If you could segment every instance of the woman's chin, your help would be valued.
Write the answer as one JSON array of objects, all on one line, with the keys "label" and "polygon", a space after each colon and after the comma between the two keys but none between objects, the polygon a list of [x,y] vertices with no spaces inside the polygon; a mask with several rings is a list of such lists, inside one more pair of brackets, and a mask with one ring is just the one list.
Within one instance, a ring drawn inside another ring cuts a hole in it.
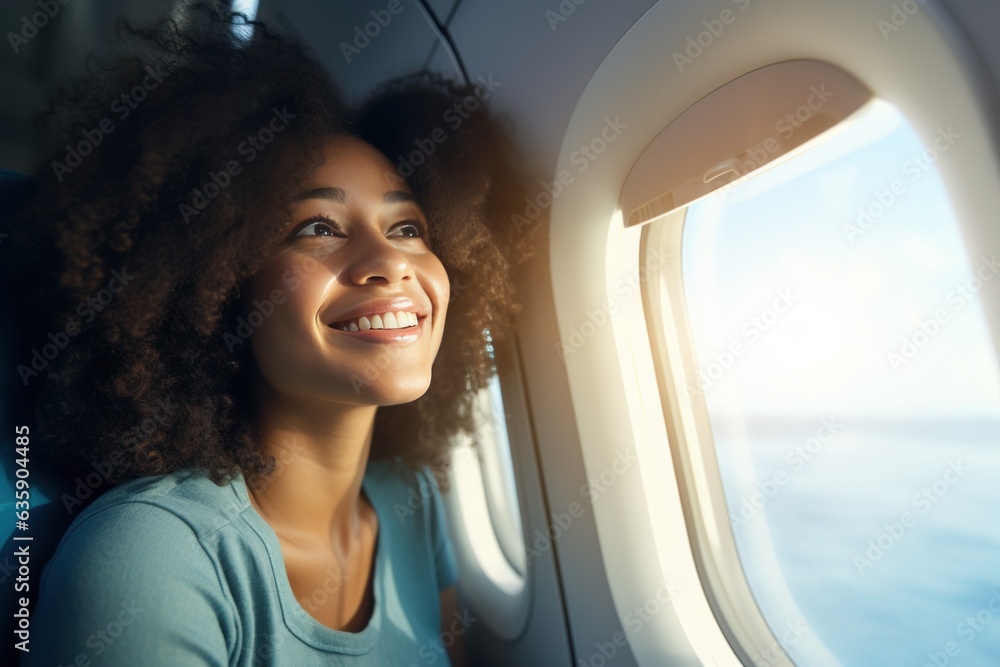
[{"label": "woman's chin", "polygon": [[417,400],[426,393],[430,385],[430,377],[417,379],[409,382],[395,382],[391,383],[379,382],[355,382],[355,389],[361,402],[372,405],[385,406],[404,404]]}]

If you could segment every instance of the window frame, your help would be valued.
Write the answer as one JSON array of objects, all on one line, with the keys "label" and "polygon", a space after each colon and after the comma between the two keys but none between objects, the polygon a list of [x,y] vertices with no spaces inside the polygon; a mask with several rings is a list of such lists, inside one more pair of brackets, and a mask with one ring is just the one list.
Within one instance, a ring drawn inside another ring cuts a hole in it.
[{"label": "window frame", "polygon": [[[887,43],[876,26],[892,12],[892,0],[846,0],[834,4],[815,0],[778,0],[754,4],[683,73],[671,68],[672,53],[730,2],[689,5],[656,3],[632,27],[598,67],[573,109],[550,180],[567,171],[574,181],[552,204],[549,273],[556,324],[553,343],[565,342],[589,312],[614,295],[615,281],[636,268],[640,236],[624,236],[619,191],[642,152],[669,122],[714,89],[754,69],[792,58],[823,60],[853,74],[873,92],[899,108],[926,143],[943,121],[976,138],[946,154],[937,165],[953,199],[971,257],[1000,247],[1000,230],[993,221],[1000,204],[1000,163],[989,102],[996,89],[977,66],[976,57],[944,9],[930,0]],[[640,633],[626,635],[635,664],[652,667],[668,656],[678,665],[740,665],[711,609],[698,575],[666,440],[660,398],[643,400],[640,383],[652,362],[642,309],[637,317],[624,314],[589,337],[584,348],[563,359],[580,451],[569,470],[584,466],[578,478],[554,486],[549,504],[563,507],[577,485],[606,468],[613,460],[612,443],[621,443],[637,452],[641,468],[635,483],[615,485],[593,508],[594,536],[580,535],[579,542],[594,540],[601,557],[586,561],[589,569],[563,562],[562,573],[577,577],[565,583],[567,613],[577,656],[594,653],[594,639],[606,639],[626,626],[629,612],[649,595],[651,582],[675,574],[684,591]],[[619,115],[630,128],[584,171],[574,169],[574,152],[591,141],[606,121]],[[593,562],[604,563],[604,578],[615,606],[615,619],[602,611],[583,612],[589,600],[579,589],[594,577]],[[1000,348],[1000,309],[987,314],[995,344]],[[1000,285],[982,293],[984,303],[1000,303]],[[669,525],[655,525],[652,508],[669,513]]]},{"label": "window frame", "polygon": [[[745,664],[758,664],[753,656],[765,656],[766,664],[775,667],[795,667],[755,601],[739,557],[728,509],[704,391],[698,388],[699,366],[687,308],[683,276],[682,241],[690,204],[644,226],[642,230],[641,256],[648,256],[649,248],[656,248],[673,258],[643,285],[643,306],[653,357],[661,362],[653,365],[672,457],[691,548],[699,574],[714,614],[731,646],[735,648]],[[779,571],[768,578],[768,585],[777,588],[786,622],[804,618]],[[807,638],[810,654],[822,665],[839,665],[838,661],[816,634]],[[760,546],[771,548],[770,541]]]},{"label": "window frame", "polygon": [[[533,574],[527,565],[522,571],[512,559],[509,550],[517,547],[497,529],[495,489],[488,481],[479,444],[471,441],[481,432],[479,428],[472,436],[456,441],[448,476],[451,490],[444,499],[460,573],[459,582],[463,597],[496,635],[507,640],[514,640],[523,632],[528,621],[533,589]],[[504,397],[503,423],[506,429],[516,495],[513,500],[518,510],[517,524],[521,527],[520,541],[523,548],[527,523],[523,498],[524,469],[520,451],[534,451],[534,446],[516,345],[512,340],[498,345],[490,339],[499,360],[496,377]],[[483,388],[476,399],[489,402],[488,388]],[[473,527],[488,525],[490,529],[476,531]]]},{"label": "window frame", "polygon": [[[503,380],[498,372],[490,381],[490,385],[482,390],[479,399],[484,409],[488,409],[493,423],[498,426],[502,423],[503,429],[492,429],[490,447],[484,447],[483,442],[478,445],[478,457],[491,521],[501,549],[511,566],[522,578],[527,572],[526,551],[518,490],[511,438],[510,414],[507,410]],[[507,480],[508,474],[513,480],[513,484],[508,487]],[[498,406],[503,412],[497,413]]]}]

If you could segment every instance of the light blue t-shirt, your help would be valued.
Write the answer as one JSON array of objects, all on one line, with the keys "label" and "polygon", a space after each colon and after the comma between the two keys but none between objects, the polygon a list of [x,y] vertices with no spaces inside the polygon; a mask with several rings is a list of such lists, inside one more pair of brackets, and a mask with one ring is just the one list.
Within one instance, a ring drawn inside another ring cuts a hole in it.
[{"label": "light blue t-shirt", "polygon": [[450,665],[441,645],[439,591],[453,584],[458,574],[437,486],[429,472],[411,472],[396,462],[370,462],[362,485],[379,518],[374,575],[374,609],[367,627],[356,633],[332,630],[310,616],[302,604],[321,603],[323,594],[336,594],[336,576],[300,603],[292,592],[276,534],[251,505],[242,475],[220,488],[202,472],[186,470],[162,476],[137,479],[110,490],[80,514],[67,531],[41,578],[39,600],[31,621],[30,653],[22,655],[22,665],[51,667],[61,665],[132,667],[287,666],[337,665],[390,667],[416,665]]}]

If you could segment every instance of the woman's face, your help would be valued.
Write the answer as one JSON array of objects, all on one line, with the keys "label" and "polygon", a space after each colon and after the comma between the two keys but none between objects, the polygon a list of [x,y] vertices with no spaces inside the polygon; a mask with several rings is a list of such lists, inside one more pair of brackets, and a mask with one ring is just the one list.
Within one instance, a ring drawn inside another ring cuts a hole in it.
[{"label": "woman's face", "polygon": [[448,275],[430,248],[425,217],[408,186],[395,175],[394,165],[372,146],[348,135],[335,135],[325,145],[326,160],[303,186],[292,204],[292,220],[277,250],[244,288],[244,321],[256,366],[265,382],[276,392],[286,396],[362,405],[391,405],[416,400],[428,389],[432,366],[441,342],[449,294]]}]

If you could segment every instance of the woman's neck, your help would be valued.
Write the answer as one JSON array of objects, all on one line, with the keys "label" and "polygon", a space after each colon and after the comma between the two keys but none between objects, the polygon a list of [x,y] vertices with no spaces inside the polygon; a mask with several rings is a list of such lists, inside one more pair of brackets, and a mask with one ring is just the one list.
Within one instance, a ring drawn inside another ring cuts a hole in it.
[{"label": "woman's neck", "polygon": [[276,462],[274,473],[259,478],[248,486],[251,500],[258,512],[275,530],[279,538],[288,543],[303,546],[330,545],[336,550],[347,549],[361,529],[363,513],[361,495],[362,483],[370,449],[376,407],[314,402],[279,395],[259,381],[254,391],[257,417],[256,432],[259,448],[264,457],[273,456]]}]

